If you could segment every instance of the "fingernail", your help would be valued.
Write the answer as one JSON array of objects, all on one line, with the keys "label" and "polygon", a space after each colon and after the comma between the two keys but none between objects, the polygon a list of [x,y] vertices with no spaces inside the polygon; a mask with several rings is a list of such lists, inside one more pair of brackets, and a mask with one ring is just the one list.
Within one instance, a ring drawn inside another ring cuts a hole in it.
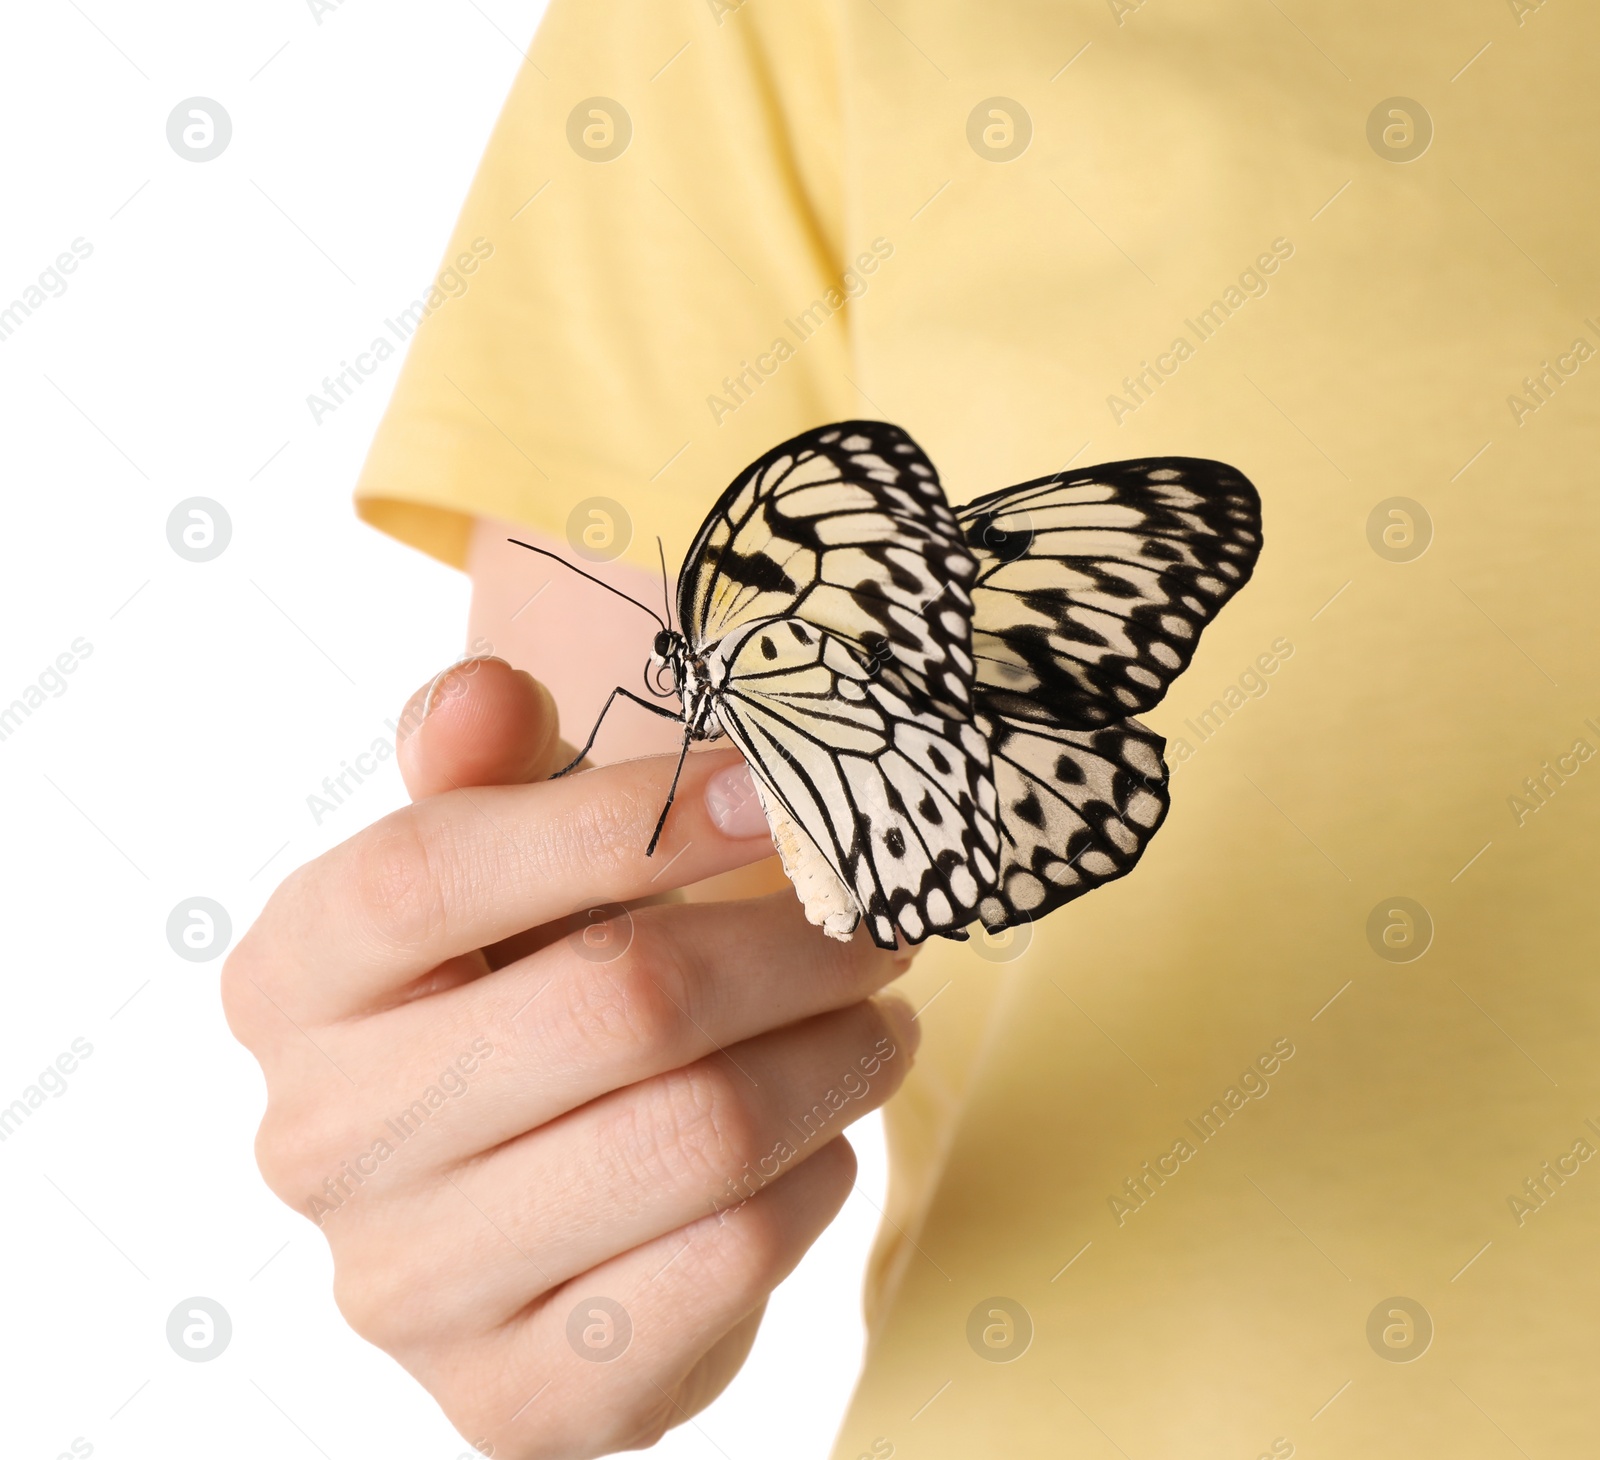
[{"label": "fingernail", "polygon": [[722,833],[736,840],[770,834],[767,820],[748,765],[741,762],[730,766],[712,776],[706,787],[706,805],[710,818]]},{"label": "fingernail", "polygon": [[534,690],[540,702],[539,713],[542,719],[553,720],[558,719],[558,709],[552,693],[547,685],[526,671],[514,670],[515,674],[526,681]]},{"label": "fingernail", "polygon": [[907,1056],[914,1055],[921,1042],[921,1030],[920,1023],[909,1002],[897,995],[881,995],[878,1002],[893,1032],[897,1049],[904,1051]]},{"label": "fingernail", "polygon": [[[455,697],[465,691],[465,674],[458,675],[458,671],[473,672],[478,665],[498,657],[487,654],[476,654],[463,657],[445,668],[432,681],[424,700],[422,718],[423,722],[442,700]],[[452,684],[451,676],[458,676]]]}]

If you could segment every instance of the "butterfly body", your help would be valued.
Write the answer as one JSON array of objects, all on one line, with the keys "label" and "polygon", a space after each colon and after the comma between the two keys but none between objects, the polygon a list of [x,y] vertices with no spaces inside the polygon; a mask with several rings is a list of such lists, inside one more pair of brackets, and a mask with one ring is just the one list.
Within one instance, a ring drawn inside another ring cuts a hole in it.
[{"label": "butterfly body", "polygon": [[694,653],[687,639],[678,631],[668,629],[656,636],[650,660],[650,671],[663,671],[669,676],[673,692],[679,699],[687,738],[692,741],[717,739],[724,734],[716,714],[715,693],[719,683],[725,681],[725,667],[713,656],[709,665],[706,656]]},{"label": "butterfly body", "polygon": [[931,463],[903,429],[883,422],[850,421],[816,429],[782,444],[739,474],[712,509],[688,553],[678,589],[679,629],[665,622],[651,653],[646,685],[680,701],[676,714],[620,689],[615,692],[683,723],[684,743],[727,736],[748,761],[778,849],[811,921],[845,939],[862,920],[880,947],[937,934],[961,939],[974,920],[993,931],[1032,920],[1130,870],[1167,812],[1164,740],[1131,716],[1152,707],[1191,659],[1203,625],[1248,580],[1261,544],[1259,499],[1249,481],[1225,464],[1186,457],[1123,462],[1037,479],[951,510]]}]

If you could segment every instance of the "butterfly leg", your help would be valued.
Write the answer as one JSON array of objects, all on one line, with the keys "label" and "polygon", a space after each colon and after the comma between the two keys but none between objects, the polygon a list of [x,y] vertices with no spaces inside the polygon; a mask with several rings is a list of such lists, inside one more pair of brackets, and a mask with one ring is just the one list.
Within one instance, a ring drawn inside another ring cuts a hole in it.
[{"label": "butterfly leg", "polygon": [[667,799],[646,850],[646,857],[653,856],[662,834],[666,820],[674,801],[679,780],[693,736],[692,733],[686,733]]},{"label": "butterfly leg", "polygon": [[668,710],[645,699],[620,686],[613,689],[582,747],[571,762],[552,774],[550,779],[560,778],[576,768],[591,749],[606,714],[617,697],[621,695],[657,715],[677,721],[683,720],[681,714]]}]

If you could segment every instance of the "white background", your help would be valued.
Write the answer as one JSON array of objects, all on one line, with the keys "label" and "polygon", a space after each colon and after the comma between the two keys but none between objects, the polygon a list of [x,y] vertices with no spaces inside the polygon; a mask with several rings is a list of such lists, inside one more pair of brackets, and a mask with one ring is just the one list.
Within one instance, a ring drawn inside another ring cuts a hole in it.
[{"label": "white background", "polygon": [[[92,650],[0,746],[8,1000],[0,1024],[0,1107],[16,1098],[77,1038],[94,1052],[0,1147],[5,1256],[0,1268],[0,1452],[23,1460],[77,1452],[107,1457],[306,1457],[453,1460],[468,1449],[409,1377],[345,1328],[330,1299],[330,1262],[321,1236],[260,1183],[250,1149],[264,1094],[257,1066],[230,1038],[217,1003],[218,962],[185,962],[167,944],[168,913],[195,895],[217,900],[242,932],[283,874],[402,802],[393,760],[318,827],[306,799],[378,735],[412,690],[458,654],[465,634],[466,580],[356,523],[349,492],[400,362],[388,360],[352,401],[316,425],[304,399],[427,285],[541,5],[535,0],[350,1],[317,22],[305,0],[239,5],[46,0],[6,9],[0,112],[6,145],[0,309],[81,238],[93,254],[0,345],[5,520],[0,539],[0,709],[22,695],[79,638]],[[658,1453],[732,1459],[825,1456],[860,1359],[859,1279],[884,1181],[879,1127],[856,1126],[862,1189],[773,1303],[753,1358],[727,1395]],[[228,1350],[208,1363],[185,1362],[166,1342],[167,1314],[196,1294],[221,1303],[234,1325]],[[228,149],[209,163],[181,159],[167,141],[168,114],[196,95],[221,102],[234,128]],[[233,539],[213,562],[190,563],[168,546],[168,514],[191,496],[223,504]]]}]

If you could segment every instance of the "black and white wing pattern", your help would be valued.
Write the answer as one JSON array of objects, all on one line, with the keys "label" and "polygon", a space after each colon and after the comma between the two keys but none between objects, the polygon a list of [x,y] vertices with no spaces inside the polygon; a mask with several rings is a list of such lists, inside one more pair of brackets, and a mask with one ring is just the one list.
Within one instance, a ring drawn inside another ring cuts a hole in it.
[{"label": "black and white wing pattern", "polygon": [[1167,771],[1162,756],[1165,740],[1135,720],[1084,730],[1013,719],[997,711],[980,709],[974,720],[989,746],[1002,833],[999,875],[978,906],[980,919],[990,932],[1033,920],[1131,870],[1168,810]]},{"label": "black and white wing pattern", "polygon": [[981,568],[973,590],[976,721],[990,747],[1002,830],[1001,870],[979,913],[990,931],[1034,919],[1133,869],[1169,805],[1163,739],[1131,716],[1152,707],[1191,660],[1203,627],[1251,575],[1261,544],[1260,502],[1252,483],[1223,463],[1189,458],[1163,458],[1108,464],[991,493],[958,513]]},{"label": "black and white wing pattern", "polygon": [[713,508],[687,555],[677,596],[682,629],[658,635],[657,664],[672,663],[690,739],[727,733],[750,764],[778,846],[811,920],[843,938],[863,919],[879,946],[941,934],[958,937],[975,917],[992,931],[1036,918],[1131,869],[1168,809],[1163,740],[1131,717],[1155,704],[1192,657],[1203,626],[1250,577],[1261,543],[1259,499],[1247,479],[1222,463],[1180,457],[1116,463],[996,491],[953,513],[929,459],[900,427],[852,420],[815,429],[777,447],[737,476]]},{"label": "black and white wing pattern", "polygon": [[914,943],[936,933],[960,935],[996,882],[1000,844],[988,743],[969,716],[945,714],[891,673],[879,673],[841,640],[807,620],[791,616],[757,621],[730,633],[707,658],[718,719],[751,766],[770,812],[775,797],[849,893],[878,946],[894,948],[897,930]]},{"label": "black and white wing pattern", "polygon": [[1018,719],[1082,728],[1108,724],[1151,708],[1191,660],[1202,628],[1250,577],[1261,543],[1260,502],[1253,485],[1232,467],[1211,460],[1170,457],[1108,464],[1039,480],[986,495],[960,509],[959,521],[980,566],[973,588],[976,675],[985,705]]},{"label": "black and white wing pattern", "polygon": [[689,551],[679,589],[679,621],[693,648],[701,653],[744,624],[775,617],[795,616],[853,647],[867,665],[889,664],[945,713],[970,717],[973,674],[970,587],[978,568],[930,461],[904,430],[884,422],[848,421],[806,432],[769,452],[739,475],[717,501]]}]

